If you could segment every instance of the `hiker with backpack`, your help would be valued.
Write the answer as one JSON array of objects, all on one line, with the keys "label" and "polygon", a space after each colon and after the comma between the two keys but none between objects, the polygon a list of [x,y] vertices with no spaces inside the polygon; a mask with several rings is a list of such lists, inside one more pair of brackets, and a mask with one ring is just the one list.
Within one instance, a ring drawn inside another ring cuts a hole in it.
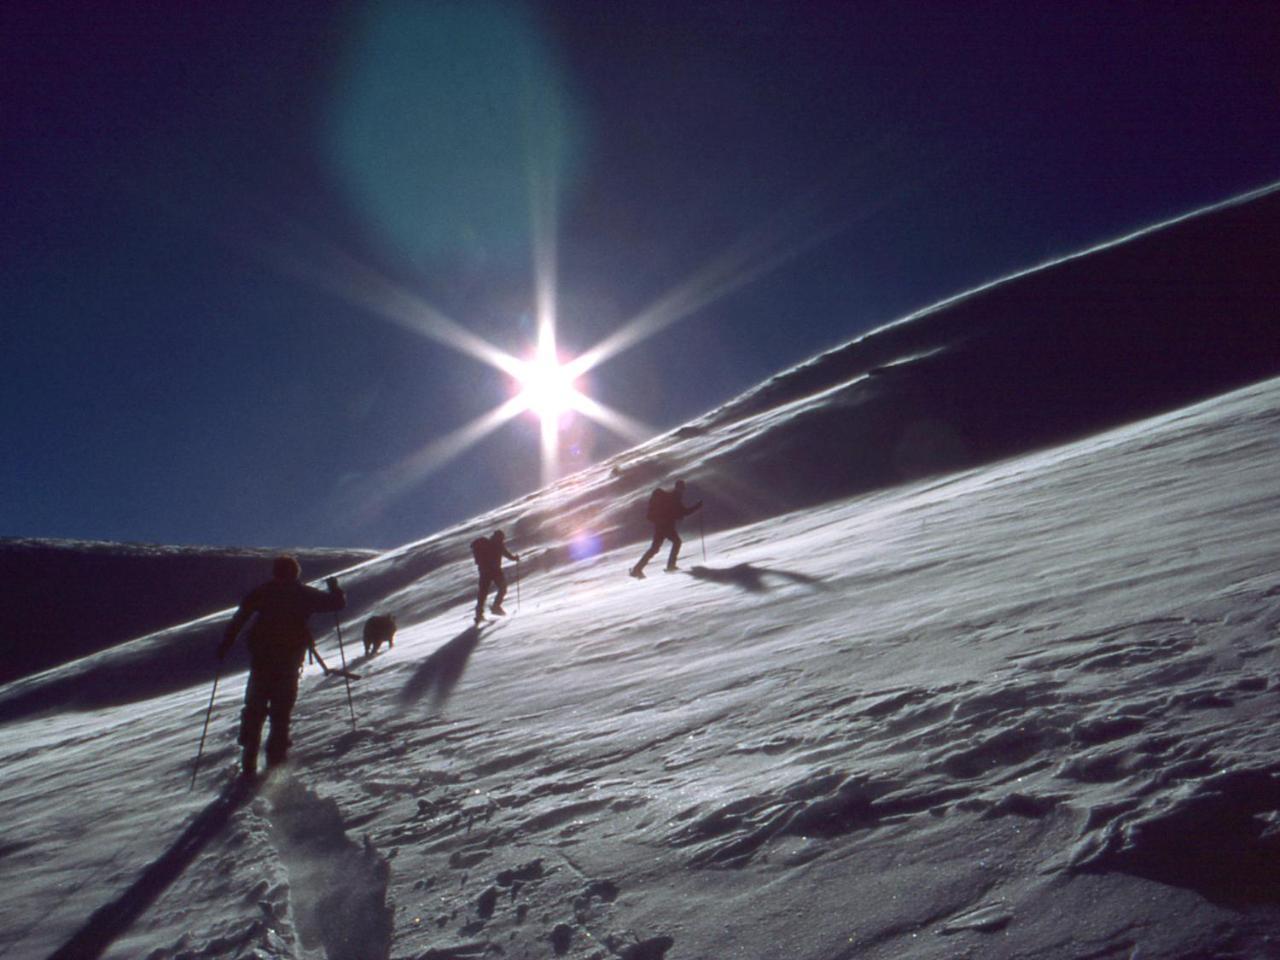
[{"label": "hiker with backpack", "polygon": [[659,550],[666,539],[672,543],[666,568],[668,572],[678,569],[677,560],[682,542],[676,528],[678,521],[702,508],[702,500],[689,507],[683,504],[684,480],[677,480],[672,490],[655,489],[650,496],[646,517],[655,526],[652,542],[637,564],[628,571],[633,578],[644,578],[644,567]]},{"label": "hiker with backpack", "polygon": [[250,654],[250,667],[238,739],[243,749],[242,774],[252,777],[256,772],[261,733],[266,719],[271,719],[266,747],[268,767],[284,763],[290,745],[289,730],[292,711],[297,698],[299,677],[307,651],[314,651],[314,640],[306,623],[311,614],[344,609],[345,595],[334,576],[327,579],[327,592],[300,583],[300,565],[293,556],[278,556],[273,562],[273,579],[252,590],[241,603],[227,627],[216,654],[223,660],[247,622],[254,618],[246,639]]},{"label": "hiker with backpack", "polygon": [[474,621],[478,624],[484,620],[484,607],[490,587],[496,584],[497,589],[491,609],[494,614],[502,615],[506,612],[502,606],[508,587],[502,567],[503,558],[519,562],[519,556],[510,552],[505,545],[505,533],[499,529],[489,537],[482,537],[472,541],[470,545],[478,571],[478,583],[476,607]]}]

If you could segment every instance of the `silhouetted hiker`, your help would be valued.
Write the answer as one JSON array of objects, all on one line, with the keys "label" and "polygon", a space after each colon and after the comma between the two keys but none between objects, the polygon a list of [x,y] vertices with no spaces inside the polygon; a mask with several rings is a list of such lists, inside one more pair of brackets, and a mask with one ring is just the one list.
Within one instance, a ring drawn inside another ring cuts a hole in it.
[{"label": "silhouetted hiker", "polygon": [[502,567],[502,558],[518,561],[519,556],[510,552],[505,545],[505,533],[501,530],[497,530],[488,538],[481,537],[471,542],[473,557],[477,566],[479,578],[474,622],[479,623],[484,620],[484,607],[490,586],[496,584],[497,589],[491,609],[494,614],[505,614],[502,604],[507,592],[507,584]]},{"label": "silhouetted hiker", "polygon": [[346,600],[336,578],[328,578],[328,593],[301,583],[299,562],[291,556],[279,556],[273,562],[273,579],[251,591],[242,602],[228,625],[217,652],[222,659],[234,643],[244,624],[253,617],[247,640],[250,656],[250,667],[238,740],[243,747],[242,768],[245,774],[255,774],[263,722],[270,717],[270,730],[266,747],[269,767],[285,761],[290,743],[289,732],[290,717],[297,697],[299,677],[305,655],[315,645],[306,621],[312,613],[342,610]]},{"label": "silhouetted hiker", "polygon": [[654,533],[652,543],[637,563],[629,572],[632,577],[644,578],[643,568],[659,550],[664,540],[670,540],[672,544],[666,570],[672,571],[677,569],[677,561],[682,541],[676,529],[678,521],[701,508],[702,500],[690,507],[685,506],[682,499],[685,487],[684,480],[678,480],[670,492],[657,487],[651,495],[646,516],[654,525]]}]

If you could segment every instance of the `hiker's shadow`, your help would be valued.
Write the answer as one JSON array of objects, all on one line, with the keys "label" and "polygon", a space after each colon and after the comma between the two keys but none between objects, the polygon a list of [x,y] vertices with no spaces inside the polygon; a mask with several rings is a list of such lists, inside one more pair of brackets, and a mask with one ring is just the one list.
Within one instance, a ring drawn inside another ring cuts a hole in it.
[{"label": "hiker's shadow", "polygon": [[468,662],[480,639],[480,628],[474,624],[432,653],[415,671],[398,696],[399,703],[406,705],[429,696],[433,705],[439,705],[448,699],[465,671]]},{"label": "hiker's shadow", "polygon": [[229,785],[193,819],[170,847],[147,867],[127,890],[94,912],[89,918],[51,958],[98,958],[142,916],[151,905],[169,890],[186,869],[226,828],[234,814],[255,795],[252,783],[245,779],[238,779]]},{"label": "hiker's shadow", "polygon": [[813,576],[775,568],[754,566],[748,563],[744,563],[728,568],[716,568],[704,566],[694,566],[688,572],[693,578],[734,586],[751,593],[767,593],[771,588],[767,578],[775,578],[810,587],[816,590],[825,590],[829,589],[821,580]]}]

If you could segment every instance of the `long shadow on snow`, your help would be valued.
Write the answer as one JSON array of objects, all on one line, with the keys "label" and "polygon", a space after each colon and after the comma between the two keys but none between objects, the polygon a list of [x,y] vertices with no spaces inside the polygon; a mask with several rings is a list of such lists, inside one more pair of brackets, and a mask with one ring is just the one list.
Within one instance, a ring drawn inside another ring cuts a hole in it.
[{"label": "long shadow on snow", "polygon": [[773,568],[753,566],[747,562],[728,568],[716,568],[704,566],[694,566],[688,571],[689,575],[697,579],[736,586],[750,593],[767,593],[771,588],[765,580],[766,576],[773,576],[820,590],[829,589],[820,579],[804,574]]},{"label": "long shadow on snow", "polygon": [[415,671],[398,696],[401,705],[406,705],[430,695],[432,705],[438,707],[448,699],[464,673],[470,657],[479,642],[481,631],[479,626],[473,625],[432,653]]},{"label": "long shadow on snow", "polygon": [[222,791],[191,823],[168,850],[143,871],[142,875],[121,895],[92,914],[89,919],[49,960],[92,960],[101,956],[174,882],[209,843],[218,837],[236,811],[254,795],[252,783],[238,779]]}]

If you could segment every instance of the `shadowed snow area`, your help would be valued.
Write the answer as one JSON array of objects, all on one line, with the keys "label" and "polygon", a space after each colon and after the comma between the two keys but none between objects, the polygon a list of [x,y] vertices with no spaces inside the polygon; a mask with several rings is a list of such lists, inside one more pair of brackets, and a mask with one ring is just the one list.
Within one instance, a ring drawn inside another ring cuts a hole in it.
[{"label": "shadowed snow area", "polygon": [[[278,551],[15,538],[0,538],[0,632],[0,684],[98,651],[141,635],[226,608],[262,580],[262,571]],[[322,577],[376,556],[374,551],[301,549],[294,552],[311,576]]]},{"label": "shadowed snow area", "polygon": [[[307,670],[295,719],[291,769],[252,795],[222,794],[232,764],[243,672],[222,676],[198,788],[186,791],[212,679],[213,649],[228,613],[170,629],[0,689],[5,834],[0,844],[0,957],[234,958],[623,958],[627,960],[1280,957],[1280,750],[1271,726],[1280,701],[1274,646],[1280,627],[1280,378],[1186,403],[1276,371],[1276,246],[1250,254],[1250,243],[1276,237],[1274,192],[999,285],[871,335],[765,385],[697,423],[457,529],[389,553],[346,572],[345,653],[353,658],[364,617],[392,612],[401,626],[393,648],[355,662],[353,732],[344,681]],[[1186,302],[1162,344],[1111,363],[1093,331],[1072,342],[1070,316],[1042,298],[1068,289],[1120,327],[1119,300],[1141,313],[1113,258],[1158,272],[1154,261],[1185,253],[1150,295],[1198,299],[1198,341]],[[625,572],[640,553],[644,494],[672,469],[709,503],[705,558],[695,516],[685,523],[684,571],[635,582]],[[472,630],[470,538],[501,524],[525,560],[505,618]],[[1251,280],[1218,263],[1192,278],[1209,244],[1250,259]],[[885,461],[910,436],[934,452],[890,478]],[[990,443],[983,425],[1003,408],[1016,423]],[[949,430],[908,430],[904,405]],[[990,334],[982,318],[1018,308],[1022,316]],[[1019,346],[987,355],[1020,322]],[[1196,349],[1208,374],[1191,387]]]}]

